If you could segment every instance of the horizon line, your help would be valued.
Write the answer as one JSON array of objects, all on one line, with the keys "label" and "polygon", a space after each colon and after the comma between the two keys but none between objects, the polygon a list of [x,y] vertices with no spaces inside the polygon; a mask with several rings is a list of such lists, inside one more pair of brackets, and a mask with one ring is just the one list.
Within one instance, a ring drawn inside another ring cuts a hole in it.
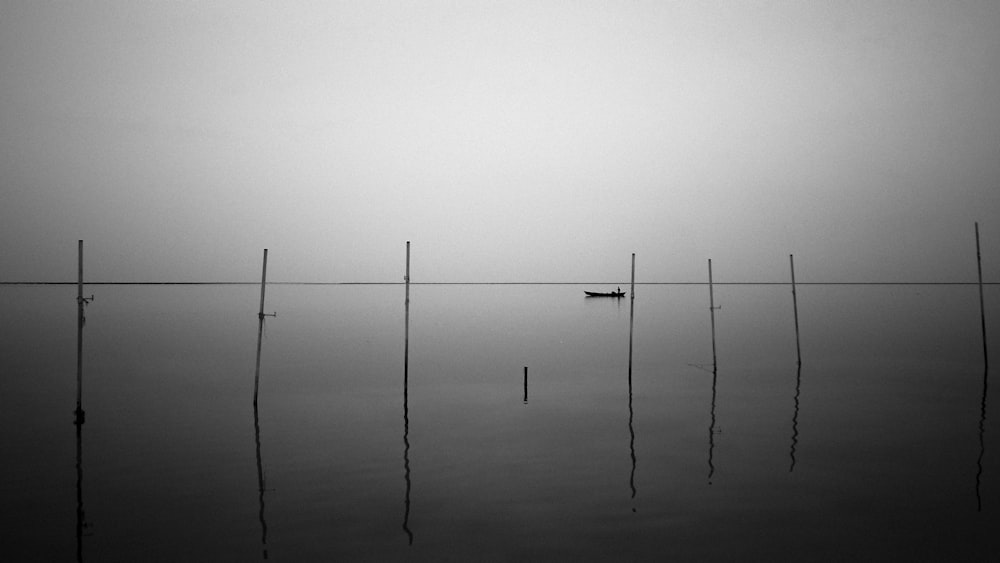
[{"label": "horizon line", "polygon": [[[267,285],[305,285],[326,286],[349,285],[411,285],[622,285],[628,286],[631,282],[607,281],[568,282],[536,281],[522,282],[500,281],[463,281],[457,282],[439,281],[417,282],[352,281],[328,282],[267,281]],[[82,285],[236,285],[261,286],[261,281],[84,281]],[[796,281],[794,285],[972,285],[980,285],[977,281],[965,282],[919,281],[915,282],[901,281],[838,281],[832,282]],[[792,285],[792,281],[713,281],[710,285]],[[0,286],[15,285],[79,285],[78,281],[0,281]],[[671,282],[655,281],[640,282],[636,280],[635,285],[709,285],[709,281],[675,281]],[[1000,285],[1000,282],[985,282],[981,285]]]}]

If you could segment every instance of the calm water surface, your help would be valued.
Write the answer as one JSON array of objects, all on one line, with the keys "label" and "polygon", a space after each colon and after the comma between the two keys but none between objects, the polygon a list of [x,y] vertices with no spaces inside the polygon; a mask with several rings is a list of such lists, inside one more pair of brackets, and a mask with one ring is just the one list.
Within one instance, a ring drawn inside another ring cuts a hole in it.
[{"label": "calm water surface", "polygon": [[[403,286],[285,286],[270,286],[261,343],[257,409],[253,403],[257,353],[259,288],[251,286],[90,286],[83,338],[83,407],[87,415],[78,435],[72,419],[76,403],[76,288],[68,286],[1,286],[0,409],[2,559],[11,561],[504,560],[988,560],[1000,552],[1000,445],[996,385],[987,386],[976,286],[799,286],[802,365],[798,368],[790,287],[778,285],[715,286],[717,370],[713,369],[707,286],[638,286],[631,330],[629,299],[585,299],[582,286],[412,286],[407,318]],[[990,285],[986,294],[990,349],[1000,362],[1000,294]]]}]

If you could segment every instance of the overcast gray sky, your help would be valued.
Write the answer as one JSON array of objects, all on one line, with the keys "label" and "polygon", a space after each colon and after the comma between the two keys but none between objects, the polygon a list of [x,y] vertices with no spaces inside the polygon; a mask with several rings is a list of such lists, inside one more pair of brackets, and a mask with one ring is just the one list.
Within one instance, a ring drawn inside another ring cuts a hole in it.
[{"label": "overcast gray sky", "polygon": [[628,279],[629,253],[637,252],[640,281],[702,281],[710,257],[719,281],[785,280],[791,252],[801,281],[974,281],[975,275],[974,221],[981,221],[986,277],[1000,279],[1000,1],[586,2],[288,2],[0,1],[0,281],[75,279],[76,239],[85,239],[88,279],[123,281],[255,280],[263,247],[270,248],[269,277],[276,281],[400,281],[406,240],[413,241],[414,281],[575,281]]}]

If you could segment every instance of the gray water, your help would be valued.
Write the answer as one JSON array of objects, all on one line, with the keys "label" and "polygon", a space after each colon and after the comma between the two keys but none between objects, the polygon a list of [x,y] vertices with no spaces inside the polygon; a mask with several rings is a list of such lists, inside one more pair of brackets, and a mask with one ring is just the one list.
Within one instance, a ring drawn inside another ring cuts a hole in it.
[{"label": "gray water", "polygon": [[[986,560],[1000,552],[1000,467],[996,393],[984,368],[978,292],[975,285],[799,286],[802,365],[798,367],[790,286],[784,285],[715,286],[717,367],[714,371],[707,286],[637,286],[632,326],[629,299],[587,299],[578,285],[412,285],[408,317],[402,285],[269,286],[261,342],[257,409],[253,403],[257,356],[259,287],[249,286],[98,286],[89,286],[83,340],[83,426],[76,427],[77,288],[69,286],[1,286],[0,467],[0,557],[13,561],[95,561],[512,560]],[[986,287],[988,346],[1000,362],[1000,294]]]}]

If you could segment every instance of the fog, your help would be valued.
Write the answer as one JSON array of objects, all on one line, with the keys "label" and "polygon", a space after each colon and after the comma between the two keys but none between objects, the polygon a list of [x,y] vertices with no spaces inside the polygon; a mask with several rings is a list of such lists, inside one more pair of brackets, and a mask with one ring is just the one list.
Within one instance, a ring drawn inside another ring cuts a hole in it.
[{"label": "fog", "polygon": [[77,239],[85,240],[88,281],[249,281],[258,278],[262,249],[269,248],[269,278],[278,281],[402,281],[406,240],[413,241],[413,281],[627,281],[633,251],[639,281],[702,281],[711,257],[717,281],[785,281],[792,253],[799,281],[975,281],[974,221],[980,221],[985,277],[1000,279],[1000,58],[998,2],[382,2],[161,2],[0,2],[0,281],[73,281]]}]

